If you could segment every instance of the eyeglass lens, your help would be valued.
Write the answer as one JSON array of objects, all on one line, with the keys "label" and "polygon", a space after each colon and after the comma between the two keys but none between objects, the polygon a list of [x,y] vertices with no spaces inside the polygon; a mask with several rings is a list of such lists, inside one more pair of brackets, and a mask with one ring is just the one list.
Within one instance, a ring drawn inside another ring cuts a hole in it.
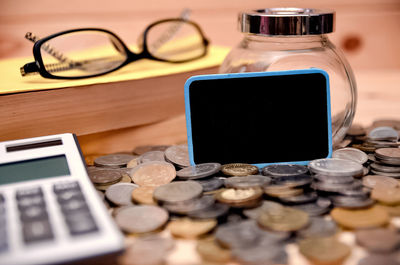
[{"label": "eyeglass lens", "polygon": [[184,61],[197,58],[204,55],[206,48],[204,44],[202,35],[199,31],[193,24],[182,21],[167,21],[155,25],[148,30],[146,40],[149,53],[156,58],[174,62]]},{"label": "eyeglass lens", "polygon": [[93,75],[107,72],[118,67],[125,62],[127,55],[120,42],[110,34],[99,31],[79,31],[58,36],[47,41],[41,47],[41,51],[43,62],[47,71],[56,76],[65,77],[71,77]]}]

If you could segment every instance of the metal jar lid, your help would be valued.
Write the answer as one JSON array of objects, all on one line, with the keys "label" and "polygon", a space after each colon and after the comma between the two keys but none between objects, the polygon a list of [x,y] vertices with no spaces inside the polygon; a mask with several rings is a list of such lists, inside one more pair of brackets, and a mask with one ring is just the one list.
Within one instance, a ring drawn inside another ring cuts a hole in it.
[{"label": "metal jar lid", "polygon": [[241,32],[263,35],[317,35],[330,33],[334,31],[335,17],[335,12],[331,10],[324,10],[304,8],[268,8],[266,9],[262,9],[240,13],[239,16],[239,27]]}]

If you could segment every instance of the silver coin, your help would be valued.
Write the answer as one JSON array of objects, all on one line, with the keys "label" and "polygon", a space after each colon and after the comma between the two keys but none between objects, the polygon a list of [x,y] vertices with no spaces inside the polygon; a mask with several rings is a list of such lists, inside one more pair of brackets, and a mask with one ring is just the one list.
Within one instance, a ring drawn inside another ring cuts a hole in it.
[{"label": "silver coin", "polygon": [[377,148],[389,148],[393,147],[396,148],[400,146],[400,143],[395,141],[393,142],[387,141],[383,141],[371,140],[369,139],[365,141],[364,144],[370,146]]},{"label": "silver coin", "polygon": [[101,169],[103,170],[95,169],[90,169],[92,170],[88,170],[88,173],[89,177],[94,184],[102,185],[106,185],[111,183],[115,183],[122,179],[122,176],[120,172],[115,170],[107,169]]},{"label": "silver coin", "polygon": [[301,174],[299,175],[283,176],[274,178],[275,184],[280,185],[286,185],[294,188],[295,187],[300,187],[305,186],[311,184],[312,180],[312,178],[310,175],[306,174]]},{"label": "silver coin", "polygon": [[259,243],[261,236],[261,232],[254,220],[247,220],[235,223],[230,223],[222,225],[217,227],[215,235],[216,240],[222,245],[228,248],[237,248],[250,247],[255,245]]},{"label": "silver coin", "polygon": [[310,223],[307,227],[300,230],[296,232],[298,236],[302,238],[319,237],[327,237],[335,235],[338,231],[338,228],[335,222],[319,217],[313,217],[311,218],[310,219]]},{"label": "silver coin", "polygon": [[186,167],[190,166],[189,156],[188,151],[188,146],[186,145],[177,145],[175,146],[171,146],[165,150],[165,156],[167,160],[168,161],[179,167]]},{"label": "silver coin", "polygon": [[249,248],[257,245],[267,243],[265,242],[275,243],[282,242],[290,237],[290,233],[282,232],[284,233],[279,233],[267,231],[260,228],[255,220],[242,220],[232,223],[228,223],[220,226],[216,229],[215,236],[216,239],[222,246],[227,247],[232,249],[237,248]]},{"label": "silver coin", "polygon": [[390,160],[396,161],[400,161],[400,148],[380,148],[375,151],[375,157],[381,160],[387,160],[392,161]]},{"label": "silver coin", "polygon": [[343,190],[347,190],[358,189],[362,187],[362,185],[361,181],[356,181],[356,180],[351,183],[336,183],[319,182],[315,182],[310,186],[313,188],[320,191],[329,192],[339,192]]},{"label": "silver coin", "polygon": [[365,197],[365,198],[369,197],[370,193],[370,190],[365,188],[357,188],[355,189],[344,189],[336,192],[338,193],[338,194],[346,196],[361,197]]},{"label": "silver coin", "polygon": [[177,176],[182,179],[198,179],[207,177],[215,174],[219,172],[221,168],[221,164],[217,163],[204,163],[202,164],[198,164],[194,166],[189,166],[180,170],[176,172]]},{"label": "silver coin", "polygon": [[126,167],[127,163],[133,159],[135,158],[135,156],[127,154],[109,154],[111,155],[101,156],[99,157],[94,160],[94,164],[95,166],[104,167],[109,167],[113,168]]},{"label": "silver coin", "polygon": [[153,196],[158,202],[167,203],[174,203],[186,201],[191,200],[197,198],[201,196],[203,190],[201,185],[194,181],[176,181],[171,183],[170,183],[157,187],[154,192]]},{"label": "silver coin", "polygon": [[396,141],[398,141],[399,137],[399,135],[397,131],[391,127],[383,126],[385,127],[379,127],[375,128],[368,133],[368,138],[374,140]]},{"label": "silver coin", "polygon": [[146,233],[154,231],[160,228],[167,222],[169,217],[168,212],[164,209],[160,207],[149,205],[141,205],[139,206],[133,206],[127,207],[118,212],[115,218],[117,225],[124,231],[128,233]]},{"label": "silver coin", "polygon": [[308,173],[308,170],[306,166],[299,165],[293,164],[276,164],[274,165],[269,165],[263,168],[262,169],[262,174],[266,176],[276,177],[287,176],[291,176],[304,174]]},{"label": "silver coin", "polygon": [[358,149],[354,148],[344,148],[336,150],[332,153],[332,158],[338,158],[342,159],[349,160],[362,164],[366,163],[368,161],[368,157],[366,153]]},{"label": "silver coin", "polygon": [[363,174],[363,166],[358,163],[353,161],[335,158],[331,159],[327,158],[325,159],[320,159],[314,160],[309,163],[309,168],[313,173],[318,174],[329,176],[358,176]]},{"label": "silver coin", "polygon": [[205,209],[189,212],[188,215],[189,217],[199,219],[215,219],[227,215],[228,212],[230,207],[228,205],[219,203],[216,203]]},{"label": "silver coin", "polygon": [[310,192],[312,193],[307,193],[295,196],[289,197],[282,197],[278,199],[282,202],[282,203],[291,205],[292,204],[300,204],[313,202],[317,200],[318,199],[318,195],[314,192]]},{"label": "silver coin", "polygon": [[390,177],[375,175],[371,175],[364,177],[362,180],[364,186],[372,189],[376,186],[380,186],[388,188],[395,188],[399,186],[399,182],[395,179]]},{"label": "silver coin", "polygon": [[400,173],[400,166],[391,166],[385,165],[378,163],[372,163],[371,162],[370,167],[376,171],[384,172],[389,173]]},{"label": "silver coin", "polygon": [[138,187],[138,185],[130,183],[118,183],[108,187],[105,193],[106,198],[114,204],[118,206],[134,205],[131,198],[132,191]]},{"label": "silver coin", "polygon": [[376,161],[376,162],[387,165],[400,166],[400,158],[399,160],[397,159],[384,159],[378,158]]},{"label": "silver coin", "polygon": [[143,163],[156,161],[160,161],[165,162],[165,156],[163,151],[150,151],[143,154],[139,157],[139,163]]},{"label": "silver coin", "polygon": [[325,214],[330,211],[331,202],[328,198],[320,197],[316,202],[303,204],[291,206],[293,208],[305,211],[306,212],[310,215],[308,216],[319,216]]},{"label": "silver coin", "polygon": [[224,179],[223,179],[219,177],[213,177],[213,178],[201,180],[197,180],[195,181],[202,185],[203,189],[203,192],[213,191],[218,189],[222,187],[224,184]]},{"label": "silver coin", "polygon": [[377,175],[385,176],[395,178],[400,178],[400,173],[391,173],[379,171],[372,169],[371,168],[371,172]]},{"label": "silver coin", "polygon": [[279,264],[287,264],[287,255],[283,247],[284,246],[273,244],[268,242],[265,244],[261,244],[253,246],[246,248],[236,248],[232,250],[232,255],[240,264],[247,265],[253,265],[260,264],[264,265]]},{"label": "silver coin", "polygon": [[351,176],[328,176],[320,174],[316,174],[312,177],[315,179],[322,182],[336,184],[343,184],[350,183],[354,182],[354,178]]},{"label": "silver coin", "polygon": [[247,217],[251,219],[257,220],[262,213],[265,212],[272,211],[276,209],[279,209],[283,207],[284,206],[276,202],[270,201],[266,201],[265,199],[259,207],[248,209],[243,210],[243,214]]},{"label": "silver coin", "polygon": [[162,206],[170,212],[172,213],[179,214],[187,214],[194,211],[201,210],[205,209],[212,206],[215,202],[215,198],[212,196],[203,196],[201,197],[196,199],[174,203],[164,203]]},{"label": "silver coin", "polygon": [[375,202],[375,201],[369,198],[364,197],[352,196],[329,196],[332,201],[335,207],[339,207],[343,208],[352,209],[364,208],[372,206]]},{"label": "silver coin", "polygon": [[270,177],[261,175],[252,175],[248,176],[242,176],[230,177],[225,179],[224,182],[225,187],[230,188],[245,189],[250,188],[263,187],[271,183],[272,179]]}]

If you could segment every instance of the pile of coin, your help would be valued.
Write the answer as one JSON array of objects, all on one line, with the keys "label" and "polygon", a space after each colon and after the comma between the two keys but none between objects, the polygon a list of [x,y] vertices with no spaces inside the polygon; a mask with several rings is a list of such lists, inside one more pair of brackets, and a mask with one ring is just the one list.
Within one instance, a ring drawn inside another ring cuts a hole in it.
[{"label": "pile of coin", "polygon": [[[135,148],[134,154],[100,156],[94,160],[94,166],[88,167],[89,176],[97,189],[105,194],[105,200],[118,226],[128,235],[135,235],[137,239],[120,260],[121,264],[163,264],[165,258],[173,247],[158,246],[168,239],[198,239],[196,250],[205,263],[222,264],[233,261],[242,264],[288,264],[290,259],[286,250],[287,244],[296,244],[301,254],[314,264],[341,264],[351,253],[351,248],[338,240],[339,228],[355,230],[357,244],[367,250],[370,255],[361,260],[359,264],[389,264],[400,261],[397,250],[400,245],[400,236],[396,229],[386,228],[393,216],[400,216],[400,182],[395,178],[400,178],[400,170],[400,149],[397,141],[400,122],[388,121],[379,121],[371,128],[353,127],[339,148],[333,152],[333,158],[325,158],[311,161],[308,166],[289,164],[269,165],[261,169],[249,164],[235,163],[222,165],[212,162],[190,166],[187,145],[167,146],[150,146]],[[162,249],[163,258],[157,254],[152,256],[148,248],[158,249]],[[144,251],[138,262],[134,257],[139,250]],[[167,239],[160,231],[169,231]],[[383,252],[391,254],[381,258]]]}]

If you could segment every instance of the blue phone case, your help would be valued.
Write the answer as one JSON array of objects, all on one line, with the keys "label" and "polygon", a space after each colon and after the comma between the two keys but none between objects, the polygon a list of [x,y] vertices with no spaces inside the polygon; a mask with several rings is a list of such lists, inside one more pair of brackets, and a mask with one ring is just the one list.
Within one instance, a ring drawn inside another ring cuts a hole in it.
[{"label": "blue phone case", "polygon": [[[327,158],[330,158],[332,155],[332,136],[331,113],[331,107],[329,79],[328,74],[324,70],[316,68],[309,68],[311,69],[285,71],[263,72],[239,73],[221,74],[203,75],[193,76],[188,79],[185,83],[184,89],[185,105],[186,123],[187,129],[188,147],[189,157],[191,165],[195,165],[194,160],[193,144],[192,133],[192,125],[190,107],[189,87],[193,81],[202,80],[229,79],[238,78],[261,77],[268,76],[291,75],[311,74],[316,73],[322,74],[326,80],[327,109],[328,131],[328,148],[329,152]],[[273,164],[293,164],[308,165],[309,161],[289,161],[285,162],[269,163],[253,164],[260,168]]]}]

